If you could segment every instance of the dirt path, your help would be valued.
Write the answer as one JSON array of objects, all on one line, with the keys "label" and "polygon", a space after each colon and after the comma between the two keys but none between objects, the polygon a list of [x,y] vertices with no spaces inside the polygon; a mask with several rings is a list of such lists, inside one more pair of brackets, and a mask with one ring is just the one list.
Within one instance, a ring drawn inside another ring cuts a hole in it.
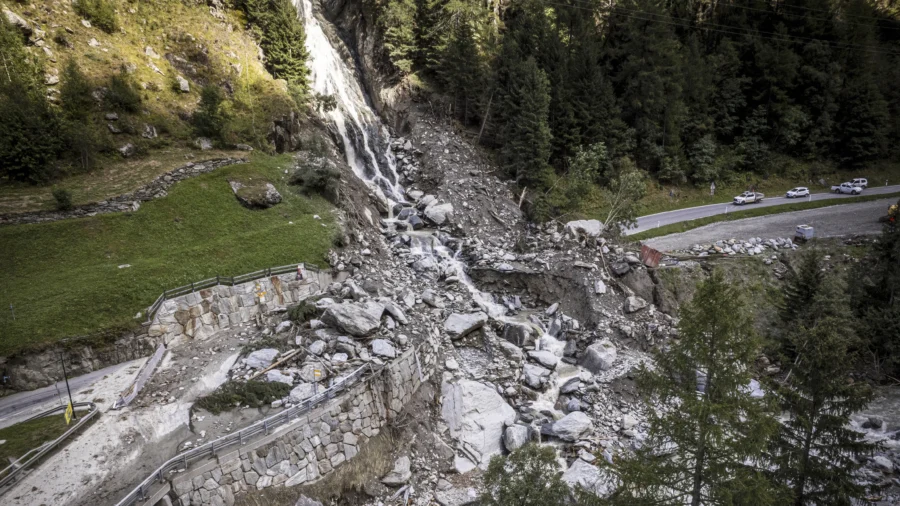
[{"label": "dirt path", "polygon": [[792,237],[797,225],[806,224],[813,226],[817,237],[834,237],[861,234],[873,234],[881,232],[881,226],[878,220],[886,211],[893,198],[856,204],[849,204],[766,216],[711,224],[685,232],[649,239],[645,243],[654,248],[664,251],[690,248],[693,244],[706,244],[729,238],[744,239],[759,237],[764,239],[780,237]]}]

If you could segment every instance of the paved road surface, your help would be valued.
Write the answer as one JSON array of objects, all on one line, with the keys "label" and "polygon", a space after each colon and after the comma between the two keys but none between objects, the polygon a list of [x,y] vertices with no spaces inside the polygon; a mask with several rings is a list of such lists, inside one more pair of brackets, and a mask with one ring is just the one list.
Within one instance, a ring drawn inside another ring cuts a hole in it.
[{"label": "paved road surface", "polygon": [[643,242],[660,251],[670,251],[689,248],[694,244],[709,244],[719,240],[725,240],[733,238],[745,240],[755,236],[764,239],[783,237],[792,237],[798,224],[808,224],[814,227],[816,237],[831,237],[862,234],[879,234],[883,226],[878,220],[885,212],[894,199],[882,199],[878,200],[834,206],[823,208],[790,212],[723,222],[718,222],[684,232],[649,239]]},{"label": "paved road surface", "polygon": [[[68,396],[66,390],[66,385],[63,380],[56,384],[31,391],[18,393],[0,398],[0,426],[5,426],[4,421],[13,418],[18,418],[16,414],[31,407],[62,399],[62,403],[68,402]],[[80,376],[69,378],[69,386],[72,392],[73,396],[83,388],[106,376],[114,373],[123,367],[131,365],[133,361],[128,361]]]},{"label": "paved road surface", "polygon": [[[625,232],[626,235],[636,234],[657,227],[725,213],[738,212],[759,207],[775,206],[798,202],[807,202],[810,198],[790,199],[780,195],[776,197],[767,197],[760,203],[743,206],[736,206],[730,203],[714,204],[677,210],[639,217],[637,221],[637,226]],[[872,188],[864,190],[863,195],[874,195],[900,192],[900,185],[894,185]],[[857,198],[856,196],[830,193],[817,193],[810,196],[812,201],[832,199]]]}]

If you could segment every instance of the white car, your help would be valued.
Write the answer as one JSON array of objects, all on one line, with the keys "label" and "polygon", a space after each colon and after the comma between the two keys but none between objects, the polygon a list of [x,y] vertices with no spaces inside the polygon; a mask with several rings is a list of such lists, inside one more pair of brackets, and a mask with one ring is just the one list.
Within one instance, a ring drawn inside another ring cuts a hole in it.
[{"label": "white car", "polygon": [[868,183],[866,178],[856,178],[851,181],[851,185],[866,188]]},{"label": "white car", "polygon": [[810,194],[808,187],[797,187],[790,190],[785,194],[786,198],[794,198],[805,197]]}]

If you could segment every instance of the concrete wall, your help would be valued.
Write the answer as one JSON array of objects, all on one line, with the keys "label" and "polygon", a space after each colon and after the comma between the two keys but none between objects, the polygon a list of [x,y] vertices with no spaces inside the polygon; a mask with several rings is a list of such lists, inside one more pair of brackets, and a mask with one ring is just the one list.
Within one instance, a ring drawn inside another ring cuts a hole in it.
[{"label": "concrete wall", "polygon": [[306,415],[270,434],[204,463],[195,463],[186,471],[171,478],[168,500],[183,506],[231,506],[237,493],[277,486],[292,486],[312,482],[331,472],[356,456],[363,445],[396,417],[422,384],[434,372],[437,361],[438,346],[437,335],[428,338],[417,347],[409,349],[384,367],[381,371]]}]

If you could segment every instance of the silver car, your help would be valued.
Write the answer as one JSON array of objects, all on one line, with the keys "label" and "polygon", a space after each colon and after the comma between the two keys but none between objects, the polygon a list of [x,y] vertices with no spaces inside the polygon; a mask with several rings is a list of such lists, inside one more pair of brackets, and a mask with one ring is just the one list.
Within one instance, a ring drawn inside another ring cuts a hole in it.
[{"label": "silver car", "polygon": [[786,198],[792,198],[805,197],[810,194],[808,187],[796,187],[786,192]]}]

